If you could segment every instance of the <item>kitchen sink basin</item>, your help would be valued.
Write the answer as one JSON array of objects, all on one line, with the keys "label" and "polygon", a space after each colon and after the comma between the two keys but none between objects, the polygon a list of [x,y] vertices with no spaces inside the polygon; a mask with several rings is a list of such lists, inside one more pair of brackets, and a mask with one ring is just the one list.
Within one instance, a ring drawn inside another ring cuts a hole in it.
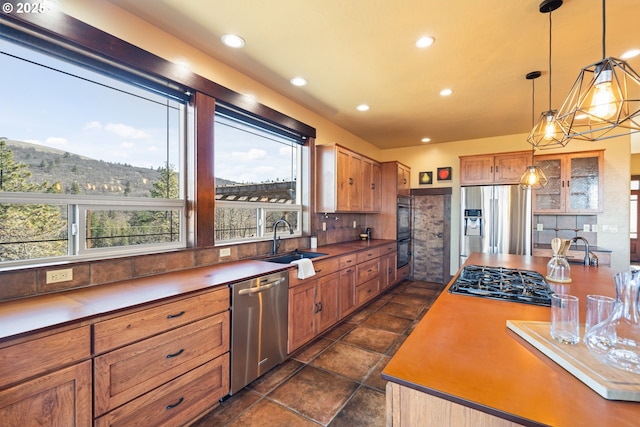
[{"label": "kitchen sink basin", "polygon": [[284,264],[288,264],[295,260],[306,258],[310,258],[309,259],[327,255],[326,253],[297,251],[296,251],[266,258],[265,261]]}]

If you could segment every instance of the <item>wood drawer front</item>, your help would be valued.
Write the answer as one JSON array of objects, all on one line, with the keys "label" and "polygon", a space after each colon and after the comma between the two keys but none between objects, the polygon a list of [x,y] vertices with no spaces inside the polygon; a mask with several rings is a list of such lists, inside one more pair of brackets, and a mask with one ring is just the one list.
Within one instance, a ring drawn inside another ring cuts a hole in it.
[{"label": "wood drawer front", "polygon": [[86,326],[79,328],[54,334],[0,349],[0,388],[23,380],[73,363],[81,360],[90,358],[91,354],[90,326]]},{"label": "wood drawer front", "polygon": [[221,354],[229,351],[229,338],[230,332],[229,313],[228,311],[119,349],[95,358],[94,367],[95,388],[94,402],[95,412],[98,416],[139,396],[204,363]]},{"label": "wood drawer front", "polygon": [[0,424],[4,426],[52,426],[77,427],[90,426],[92,421],[91,390],[91,360],[74,365],[36,378],[0,392]]},{"label": "wood drawer front", "polygon": [[358,252],[357,255],[357,263],[359,264],[370,260],[376,258],[380,256],[380,248],[374,248],[364,251]]},{"label": "wood drawer front", "polygon": [[397,274],[397,278],[395,279],[399,282],[401,281],[409,278],[411,273],[411,266],[412,265],[408,264],[398,269]]},{"label": "wood drawer front", "polygon": [[228,309],[230,304],[230,292],[228,286],[217,290],[152,308],[96,323],[94,327],[94,353],[99,354],[194,321]]},{"label": "wood drawer front", "polygon": [[382,246],[380,249],[380,256],[397,251],[397,244],[387,244],[389,245]]},{"label": "wood drawer front", "polygon": [[355,254],[349,254],[351,255],[346,255],[339,258],[339,268],[340,270],[351,267],[355,267],[357,263],[357,255]]},{"label": "wood drawer front", "polygon": [[377,295],[379,291],[379,285],[380,281],[379,278],[375,278],[363,284],[356,287],[356,305],[359,306],[368,301]]},{"label": "wood drawer front", "polygon": [[359,285],[364,283],[370,280],[375,277],[379,277],[380,269],[380,258],[376,258],[366,262],[357,264],[357,282]]},{"label": "wood drawer front", "polygon": [[309,280],[314,280],[325,276],[335,272],[339,271],[339,267],[340,259],[337,257],[331,257],[333,258],[326,259],[319,261],[313,261],[314,267],[316,274],[310,278],[304,279],[298,279],[297,275],[298,273],[297,268],[292,268],[289,272],[289,287],[296,286],[305,283]]},{"label": "wood drawer front", "polygon": [[229,393],[230,388],[229,359],[229,352],[205,364],[190,371],[168,383],[96,419],[94,427],[127,426],[174,426],[185,425],[206,410],[215,407],[219,399]]}]

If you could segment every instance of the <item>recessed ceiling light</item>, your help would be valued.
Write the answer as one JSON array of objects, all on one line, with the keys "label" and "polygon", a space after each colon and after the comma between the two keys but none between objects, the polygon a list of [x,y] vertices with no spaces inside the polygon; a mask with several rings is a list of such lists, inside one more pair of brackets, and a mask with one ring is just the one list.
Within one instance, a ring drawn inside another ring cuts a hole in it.
[{"label": "recessed ceiling light", "polygon": [[441,89],[440,94],[442,96],[448,96],[452,94],[452,90],[447,88],[442,90]]},{"label": "recessed ceiling light", "polygon": [[436,40],[432,37],[428,36],[426,36],[419,38],[415,43],[416,47],[421,48],[425,48],[431,46],[435,41]]},{"label": "recessed ceiling light", "polygon": [[356,109],[359,111],[368,111],[370,108],[370,106],[366,104],[361,104],[356,107]]},{"label": "recessed ceiling light", "polygon": [[425,137],[421,139],[421,142],[426,143],[431,142],[431,138]]},{"label": "recessed ceiling light", "polygon": [[304,86],[308,84],[308,82],[305,78],[301,77],[295,77],[290,80],[290,83],[295,86]]},{"label": "recessed ceiling light", "polygon": [[640,49],[632,49],[627,51],[621,55],[621,59],[629,59],[634,57],[640,55]]},{"label": "recessed ceiling light", "polygon": [[245,42],[243,38],[237,35],[231,34],[226,34],[221,37],[221,41],[227,46],[234,48],[242,48],[245,44]]}]

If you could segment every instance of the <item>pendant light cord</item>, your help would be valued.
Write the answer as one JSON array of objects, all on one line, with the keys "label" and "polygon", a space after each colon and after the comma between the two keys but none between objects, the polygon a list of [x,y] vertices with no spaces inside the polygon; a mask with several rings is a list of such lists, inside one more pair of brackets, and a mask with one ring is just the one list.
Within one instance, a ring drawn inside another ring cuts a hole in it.
[{"label": "pendant light cord", "polygon": [[548,110],[551,111],[552,99],[552,80],[551,82],[552,74],[552,69],[551,71],[552,63],[552,17],[551,19],[552,12],[549,12],[549,106]]},{"label": "pendant light cord", "polygon": [[603,58],[606,58],[606,8],[605,6],[606,0],[602,0],[602,21],[603,19],[602,26],[603,30],[602,35],[602,44]]}]

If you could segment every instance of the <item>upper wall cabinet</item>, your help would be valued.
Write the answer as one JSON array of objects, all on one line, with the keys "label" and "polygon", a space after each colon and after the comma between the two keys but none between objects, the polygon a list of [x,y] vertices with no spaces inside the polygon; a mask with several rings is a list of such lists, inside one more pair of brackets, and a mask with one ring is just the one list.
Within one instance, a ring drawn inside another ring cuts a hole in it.
[{"label": "upper wall cabinet", "polygon": [[397,177],[397,191],[398,195],[403,196],[410,196],[410,168],[398,162]]},{"label": "upper wall cabinet", "polygon": [[460,185],[507,184],[518,184],[520,178],[526,168],[531,162],[531,152],[523,151],[525,152],[518,152],[499,154],[493,154],[473,156],[460,156]]},{"label": "upper wall cabinet", "polygon": [[317,212],[378,212],[382,209],[380,205],[381,187],[381,168],[379,163],[373,160],[338,145],[318,145],[317,150]]},{"label": "upper wall cabinet", "polygon": [[597,213],[603,211],[603,172],[604,150],[593,151],[535,156],[535,163],[545,174],[549,181],[546,187],[534,192],[534,213]]}]

